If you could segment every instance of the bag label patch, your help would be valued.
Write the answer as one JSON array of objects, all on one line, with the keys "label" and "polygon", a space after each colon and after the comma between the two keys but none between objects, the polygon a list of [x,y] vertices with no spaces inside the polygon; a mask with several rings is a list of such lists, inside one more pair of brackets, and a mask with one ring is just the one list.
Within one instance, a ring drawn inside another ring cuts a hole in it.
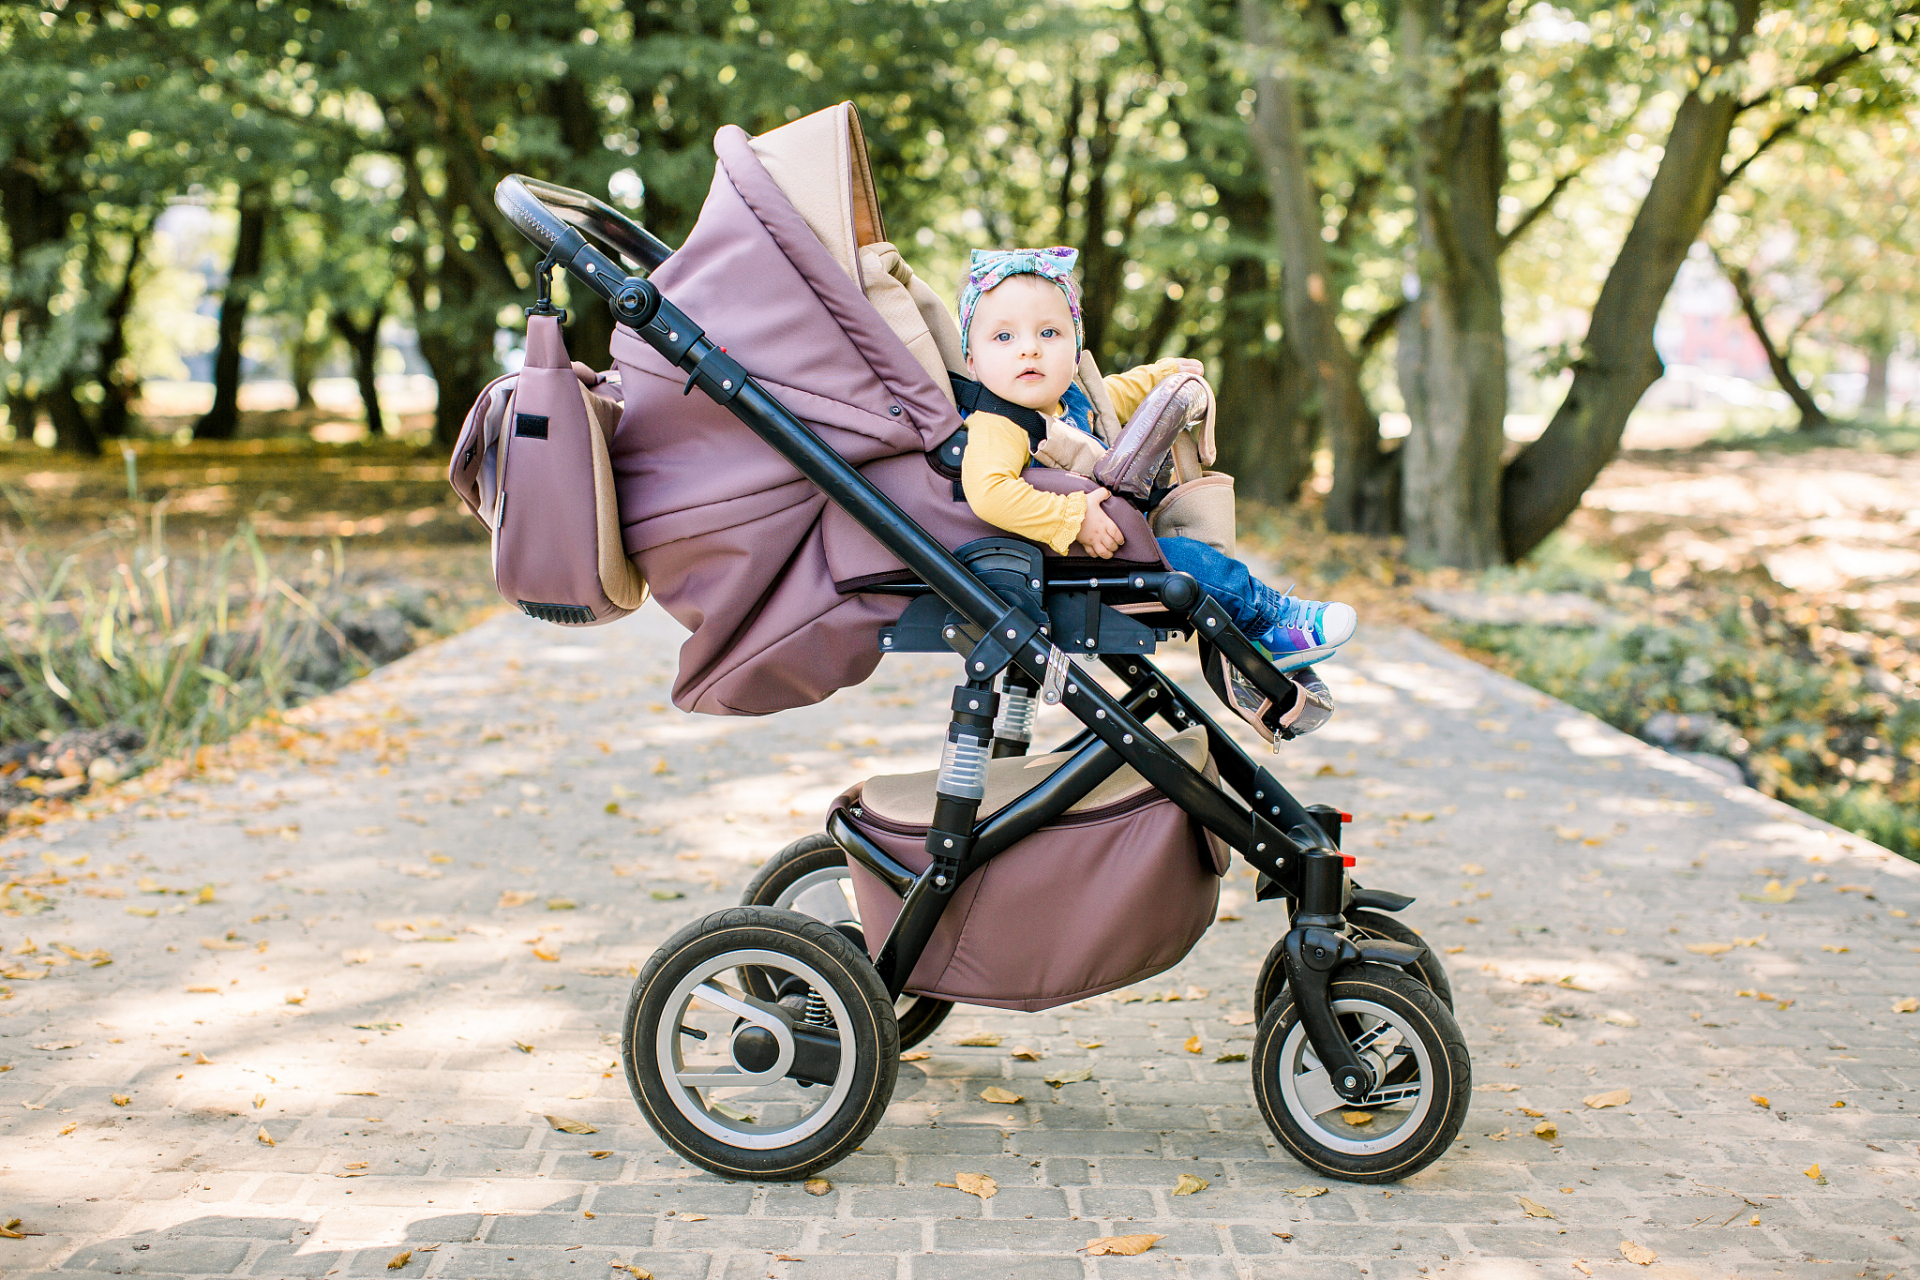
[{"label": "bag label patch", "polygon": [[542,439],[548,439],[548,426],[549,420],[547,416],[521,413],[516,415],[514,435],[518,437],[528,437]]}]

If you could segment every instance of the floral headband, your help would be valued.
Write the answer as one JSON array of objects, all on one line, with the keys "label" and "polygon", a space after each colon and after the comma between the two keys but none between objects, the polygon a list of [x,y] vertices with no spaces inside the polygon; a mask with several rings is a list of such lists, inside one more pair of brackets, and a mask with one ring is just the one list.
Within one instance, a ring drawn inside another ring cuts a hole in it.
[{"label": "floral headband", "polygon": [[967,282],[961,293],[959,308],[963,360],[968,354],[968,334],[975,309],[981,296],[1012,276],[1030,274],[1052,281],[1063,291],[1073,320],[1077,351],[1084,345],[1083,322],[1072,273],[1077,263],[1078,251],[1070,247],[1059,246],[1046,249],[973,250]]}]

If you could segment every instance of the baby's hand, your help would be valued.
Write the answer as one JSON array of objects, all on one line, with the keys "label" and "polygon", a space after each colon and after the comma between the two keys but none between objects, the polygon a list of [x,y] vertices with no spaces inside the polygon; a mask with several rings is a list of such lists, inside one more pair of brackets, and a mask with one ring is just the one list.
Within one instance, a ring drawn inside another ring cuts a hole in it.
[{"label": "baby's hand", "polygon": [[1205,376],[1205,366],[1200,360],[1181,358],[1176,363],[1176,372],[1203,377]]},{"label": "baby's hand", "polygon": [[1099,488],[1087,493],[1085,514],[1077,540],[1098,558],[1111,558],[1124,542],[1124,536],[1117,525],[1102,509],[1101,502],[1111,496],[1107,489]]}]

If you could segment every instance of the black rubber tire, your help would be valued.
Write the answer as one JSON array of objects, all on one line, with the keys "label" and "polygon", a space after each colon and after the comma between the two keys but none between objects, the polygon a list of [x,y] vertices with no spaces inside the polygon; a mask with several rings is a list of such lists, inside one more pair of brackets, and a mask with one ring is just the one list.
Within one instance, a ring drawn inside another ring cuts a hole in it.
[{"label": "black rubber tire", "polygon": [[[817,833],[797,839],[765,862],[749,882],[741,898],[744,906],[774,906],[787,889],[807,874],[847,865],[844,852],[826,833]],[[924,996],[904,996],[894,1005],[902,1052],[930,1037],[953,1009],[952,1002]],[[765,981],[748,981],[761,998],[774,998]],[[853,941],[870,951],[863,932]]]},{"label": "black rubber tire", "polygon": [[1399,1017],[1420,1040],[1434,1072],[1429,1111],[1402,1141],[1375,1153],[1358,1154],[1341,1151],[1317,1140],[1290,1111],[1279,1083],[1280,1054],[1298,1018],[1289,988],[1264,1011],[1257,1029],[1251,1064],[1255,1098],[1274,1136],[1291,1154],[1319,1173],[1359,1183],[1389,1183],[1408,1177],[1444,1155],[1465,1121],[1471,1096],[1470,1056],[1464,1036],[1451,1014],[1426,985],[1393,966],[1360,963],[1341,970],[1331,985],[1332,1001],[1364,1000]]},{"label": "black rubber tire", "polygon": [[[889,1105],[897,1078],[900,1051],[892,1004],[867,958],[842,933],[825,923],[796,912],[749,906],[718,911],[681,929],[654,953],[634,983],[623,1022],[621,1052],[630,1089],[649,1125],[676,1153],[722,1177],[769,1181],[796,1180],[839,1161],[865,1141]],[[848,1011],[852,1026],[840,1028],[843,1045],[851,1046],[855,1061],[850,1091],[838,1110],[820,1130],[786,1146],[758,1150],[728,1144],[698,1128],[677,1109],[660,1074],[652,1045],[669,996],[691,969],[730,950],[771,950],[807,964],[825,979]]]},{"label": "black rubber tire", "polygon": [[[1425,948],[1424,953],[1411,970],[1437,995],[1450,1011],[1455,1007],[1449,978],[1439,957],[1413,929],[1394,917],[1369,910],[1353,910],[1346,913],[1346,920],[1357,932],[1376,939],[1407,943]],[[1278,996],[1286,981],[1283,950],[1280,942],[1276,942],[1263,963],[1255,987],[1255,1008],[1261,1012]]]}]

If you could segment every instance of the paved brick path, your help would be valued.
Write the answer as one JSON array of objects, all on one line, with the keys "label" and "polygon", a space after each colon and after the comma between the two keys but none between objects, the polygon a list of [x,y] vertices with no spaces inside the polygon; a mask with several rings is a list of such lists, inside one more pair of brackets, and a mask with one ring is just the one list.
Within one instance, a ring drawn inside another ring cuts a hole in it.
[{"label": "paved brick path", "polygon": [[[815,826],[830,796],[858,776],[932,765],[953,663],[907,656],[826,705],[762,721],[685,718],[665,705],[679,631],[654,609],[617,627],[575,635],[505,616],[408,659],[302,713],[300,731],[204,781],[0,843],[14,887],[0,929],[13,979],[0,1013],[0,1213],[33,1235],[0,1241],[0,1272],[207,1276],[613,1277],[610,1260],[668,1279],[737,1277],[962,1277],[1907,1276],[1920,1260],[1917,1016],[1891,1010],[1920,991],[1917,868],[1634,742],[1408,633],[1377,634],[1328,667],[1344,709],[1332,726],[1279,757],[1302,794],[1353,809],[1361,879],[1422,896],[1407,917],[1447,954],[1479,1082],[1464,1136],[1450,1157],[1395,1189],[1317,1179],[1275,1147],[1253,1104],[1245,1067],[1213,1059],[1248,1047],[1251,979],[1281,920],[1236,871],[1218,925],[1180,968],[1140,988],[1038,1016],[961,1009],[902,1077],[890,1116],[824,1195],[711,1179],[668,1155],[639,1120],[609,1046],[634,966],[677,925],[732,900],[758,860]],[[1128,1231],[1166,1237],[1144,1257],[1091,1259],[1074,1251],[1092,1237]],[[988,1202],[935,1185],[962,1171],[991,1173],[1001,1190]],[[1090,1065],[1095,1080],[1050,1091],[1037,1077],[1065,1065]],[[976,1100],[989,1081],[1029,1096],[1014,1108]],[[1005,1033],[1001,1049],[951,1045],[981,1029]],[[1630,1089],[1627,1105],[1592,1111],[1583,1097]],[[549,1113],[598,1126],[589,1136],[554,1131]],[[1169,1195],[1182,1172],[1210,1181],[1200,1195]],[[1622,1257],[1622,1240],[1659,1256],[1645,1271]]]}]

